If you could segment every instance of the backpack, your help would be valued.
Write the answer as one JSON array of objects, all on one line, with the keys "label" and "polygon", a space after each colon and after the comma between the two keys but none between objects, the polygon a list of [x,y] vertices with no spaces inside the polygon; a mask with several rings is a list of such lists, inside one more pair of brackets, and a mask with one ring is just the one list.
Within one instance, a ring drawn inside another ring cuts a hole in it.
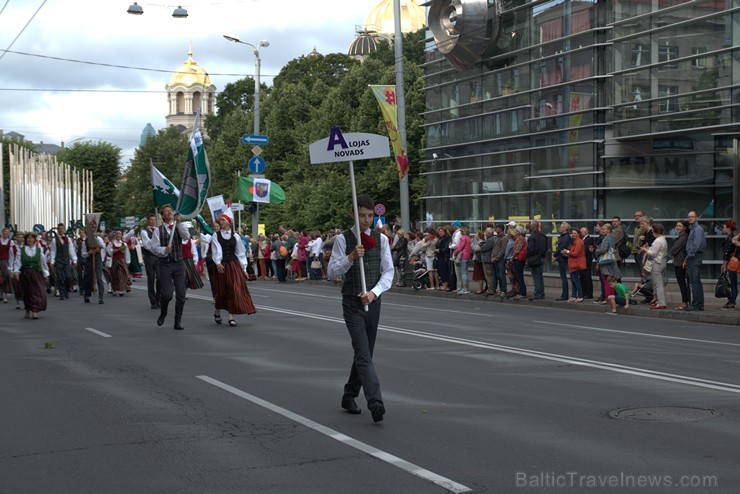
[{"label": "backpack", "polygon": [[632,251],[631,246],[625,236],[625,239],[618,245],[617,250],[620,258],[622,259],[626,259],[631,255]]},{"label": "backpack", "polygon": [[289,253],[287,249],[284,245],[280,245],[279,252],[280,257],[283,258],[287,258],[289,255]]}]

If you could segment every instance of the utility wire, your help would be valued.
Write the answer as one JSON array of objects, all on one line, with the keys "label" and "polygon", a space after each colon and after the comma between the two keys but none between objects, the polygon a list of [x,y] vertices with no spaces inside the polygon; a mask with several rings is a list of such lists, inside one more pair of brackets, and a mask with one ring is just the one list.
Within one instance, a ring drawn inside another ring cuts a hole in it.
[{"label": "utility wire", "polygon": [[0,8],[0,13],[1,15],[3,11],[4,11],[8,4],[10,0],[6,0],[5,4],[3,6],[1,10]]},{"label": "utility wire", "polygon": [[[43,0],[42,4],[38,8],[36,11],[14,39],[7,48],[0,56],[0,61],[4,57],[7,52],[13,45],[18,39],[33,20],[38,13],[48,0]],[[4,5],[3,11],[5,7]],[[6,4],[7,6],[7,1]]]},{"label": "utility wire", "polygon": [[[0,57],[1,58],[7,53],[61,61],[68,62],[107,67],[134,70],[165,73],[176,74],[188,74],[191,72],[175,71],[167,69],[157,69],[142,67],[121,65],[87,61],[60,57],[23,52],[13,51],[9,49],[5,50],[0,50],[4,53]],[[251,74],[221,73],[208,73],[209,76],[225,76],[244,77],[251,76]],[[276,77],[276,75],[262,74],[263,77]]]}]

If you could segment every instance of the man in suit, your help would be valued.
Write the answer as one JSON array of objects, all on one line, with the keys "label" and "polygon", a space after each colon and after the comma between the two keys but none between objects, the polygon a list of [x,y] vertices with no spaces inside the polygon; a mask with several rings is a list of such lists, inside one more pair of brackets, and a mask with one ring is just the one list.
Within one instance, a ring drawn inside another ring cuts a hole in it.
[{"label": "man in suit", "polygon": [[[151,247],[151,241],[156,228],[157,217],[152,213],[147,216],[147,226],[140,231],[142,252],[147,280],[147,290],[151,309],[159,309],[159,295],[158,262],[159,258],[154,252]],[[130,238],[133,230],[126,235]]]},{"label": "man in suit", "polygon": [[[354,351],[354,357],[348,381],[345,385],[341,405],[349,414],[360,414],[361,410],[355,401],[362,387],[374,422],[382,421],[386,410],[382,399],[379,380],[372,360],[380,315],[381,294],[390,288],[393,280],[394,270],[388,237],[371,228],[374,215],[374,203],[370,197],[364,194],[357,197],[361,235],[360,242],[353,230],[348,230],[337,236],[334,242],[328,268],[329,280],[343,277],[342,296],[343,315],[351,338]],[[360,263],[364,264],[366,291],[362,288]]]}]

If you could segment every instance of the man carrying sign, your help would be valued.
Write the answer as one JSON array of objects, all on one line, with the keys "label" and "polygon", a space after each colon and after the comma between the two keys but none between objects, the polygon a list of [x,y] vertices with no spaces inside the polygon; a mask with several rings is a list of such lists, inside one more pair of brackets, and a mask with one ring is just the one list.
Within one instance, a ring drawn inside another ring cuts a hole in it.
[{"label": "man carrying sign", "polygon": [[[328,267],[329,279],[345,278],[342,288],[342,301],[343,315],[351,338],[354,351],[354,358],[348,382],[344,385],[344,394],[340,405],[351,414],[360,414],[361,410],[355,401],[362,387],[374,422],[382,421],[385,413],[379,382],[372,360],[380,314],[380,295],[391,287],[394,271],[388,238],[372,228],[374,203],[370,197],[364,194],[357,196],[361,242],[357,242],[357,236],[353,230],[347,230],[336,237]],[[364,264],[366,286],[371,287],[368,291],[363,291],[360,263]]]}]

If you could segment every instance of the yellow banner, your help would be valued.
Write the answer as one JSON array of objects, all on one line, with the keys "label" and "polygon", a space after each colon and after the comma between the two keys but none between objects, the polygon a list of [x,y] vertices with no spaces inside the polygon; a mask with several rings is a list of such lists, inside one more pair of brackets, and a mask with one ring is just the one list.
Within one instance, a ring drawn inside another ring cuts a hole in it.
[{"label": "yellow banner", "polygon": [[389,135],[389,138],[395,155],[398,168],[399,177],[402,178],[408,173],[408,157],[402,144],[398,130],[396,96],[395,85],[379,86],[374,86],[369,86],[372,90],[380,106]]}]

